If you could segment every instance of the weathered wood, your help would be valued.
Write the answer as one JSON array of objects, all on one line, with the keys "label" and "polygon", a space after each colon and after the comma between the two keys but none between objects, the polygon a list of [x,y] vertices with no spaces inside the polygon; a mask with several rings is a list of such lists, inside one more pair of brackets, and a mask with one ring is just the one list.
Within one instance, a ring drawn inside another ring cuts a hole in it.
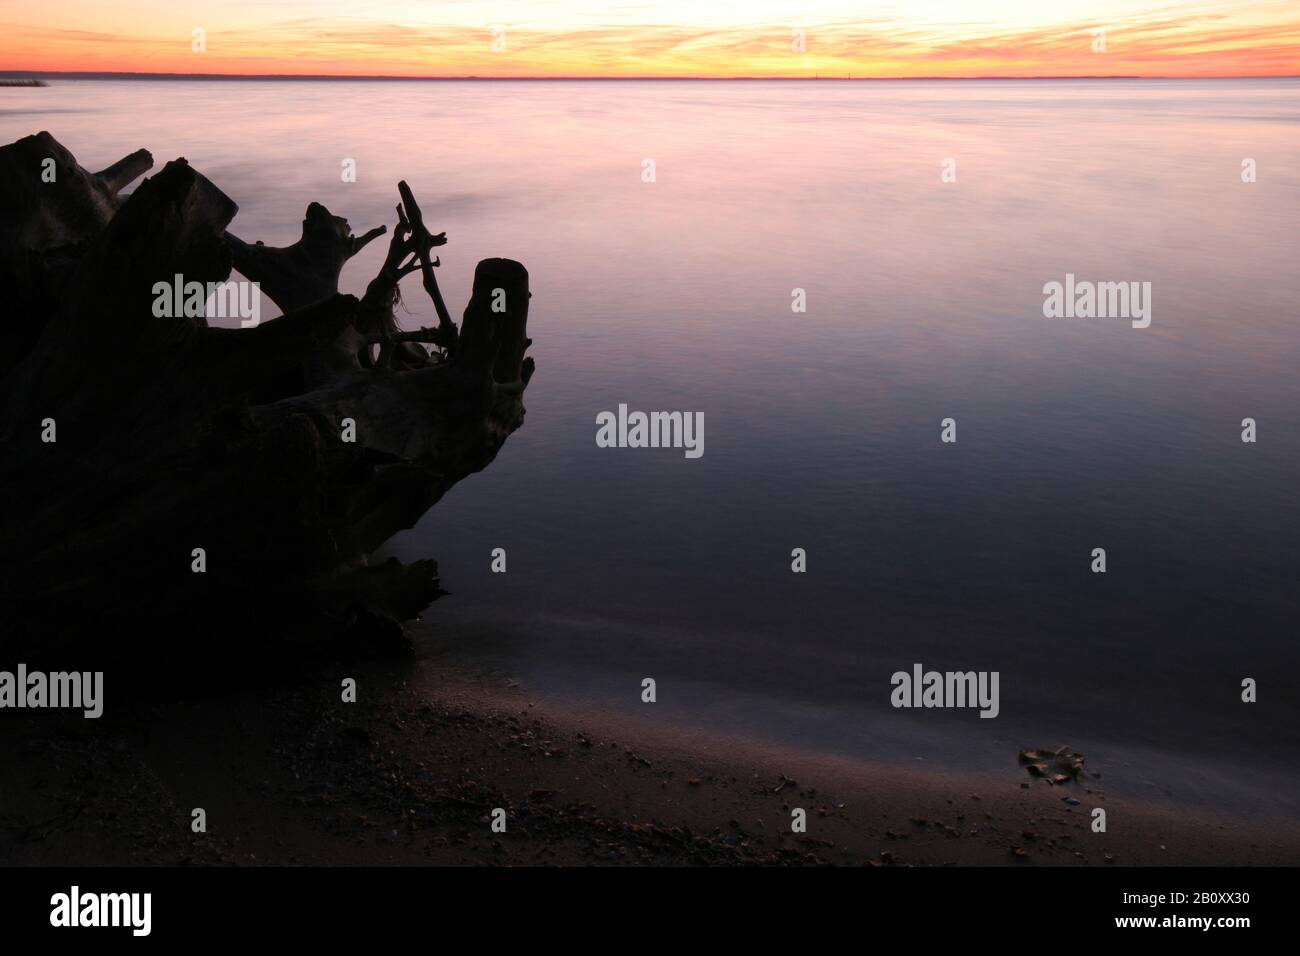
[{"label": "weathered wood", "polygon": [[[41,319],[36,339],[10,353],[10,367],[0,371],[0,484],[14,503],[0,528],[0,640],[35,655],[74,648],[83,653],[109,631],[123,636],[104,653],[153,655],[181,634],[256,644],[352,630],[388,644],[401,625],[442,593],[432,561],[368,569],[369,555],[397,531],[410,527],[458,481],[486,466],[523,419],[522,390],[533,365],[526,358],[527,273],[519,263],[489,259],[480,264],[464,322],[467,350],[449,316],[437,329],[403,334],[392,315],[402,277],[416,270],[430,276],[445,235],[431,234],[406,184],[386,263],[361,299],[336,293],[340,271],[354,252],[385,229],[353,238],[346,222],[315,203],[309,207],[300,242],[284,249],[249,246],[228,233],[236,204],[182,159],[170,163],[123,199],[118,193],[146,163],[139,151],[99,174],[87,174],[53,138],[31,137],[0,150],[0,171],[24,169],[47,153],[69,175],[60,194],[41,195],[38,178],[9,184],[1,198],[15,214],[0,234],[0,281],[9,286],[42,269],[60,277],[58,292],[28,283]],[[154,283],[179,275],[202,282],[226,280],[233,266],[260,284],[287,314],[249,329],[211,328],[203,317],[158,317],[152,308]],[[94,612],[49,628],[52,609],[69,605]],[[57,442],[41,442],[43,421],[57,422]],[[207,553],[203,574],[190,568],[195,547]],[[507,289],[505,311],[491,308],[494,288]],[[377,343],[385,361],[371,360]]]},{"label": "weathered wood", "polygon": [[385,226],[375,227],[359,237],[353,235],[347,220],[333,215],[322,205],[314,202],[309,205],[302,223],[301,237],[289,247],[269,247],[260,242],[250,244],[227,232],[227,240],[231,247],[233,267],[249,280],[260,283],[263,292],[286,313],[312,304],[337,292],[339,276],[346,262],[373,240],[387,231]]},{"label": "weathered wood", "polygon": [[476,267],[471,298],[466,308],[462,324],[462,346],[467,364],[491,368],[494,381],[504,383],[519,381],[523,375],[524,354],[530,342],[526,334],[530,295],[527,270],[514,260],[496,258],[483,260]]},{"label": "weathered wood", "polygon": [[0,148],[0,272],[7,277],[0,341],[0,374],[12,367],[32,349],[69,288],[68,278],[86,244],[106,226],[121,204],[120,190],[153,165],[149,152],[138,150],[97,175],[81,167],[70,152],[44,131]]}]

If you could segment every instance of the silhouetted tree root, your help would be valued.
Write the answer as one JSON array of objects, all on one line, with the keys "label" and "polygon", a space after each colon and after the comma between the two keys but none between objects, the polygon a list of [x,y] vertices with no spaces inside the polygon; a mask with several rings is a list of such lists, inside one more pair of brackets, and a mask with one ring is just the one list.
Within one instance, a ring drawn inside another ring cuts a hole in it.
[{"label": "silhouetted tree root", "polygon": [[[226,232],[238,206],[182,159],[171,162],[124,199],[118,192],[153,164],[141,150],[99,174],[88,173],[46,132],[0,148],[0,276],[10,302],[0,340],[0,485],[6,489],[0,593],[5,603],[0,642],[47,656],[99,647],[106,657],[174,650],[203,633],[233,643],[318,642],[326,633],[401,644],[401,627],[442,593],[434,562],[368,564],[368,556],[396,532],[414,525],[457,481],[487,466],[524,417],[522,393],[533,370],[527,350],[528,276],[522,264],[501,258],[480,261],[460,328],[451,321],[437,287],[431,250],[447,240],[428,231],[410,188],[402,182],[398,218],[383,267],[360,299],[336,291],[346,261],[385,228],[354,238],[346,222],[315,202],[308,208],[300,240],[283,250],[247,243]],[[156,283],[227,281],[234,267],[286,312],[253,328],[211,328],[203,316],[156,316]],[[440,319],[436,328],[401,333],[392,315],[402,277],[418,271]],[[207,570],[194,571],[199,548]]]}]

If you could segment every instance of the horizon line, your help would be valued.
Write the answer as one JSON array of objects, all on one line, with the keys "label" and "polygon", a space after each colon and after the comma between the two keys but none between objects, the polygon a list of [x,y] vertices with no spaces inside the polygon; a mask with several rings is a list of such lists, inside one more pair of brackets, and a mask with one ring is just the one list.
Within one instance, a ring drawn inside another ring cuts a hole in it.
[{"label": "horizon line", "polygon": [[1048,74],[947,76],[935,75],[887,76],[820,75],[808,76],[694,75],[689,76],[652,74],[628,76],[544,75],[488,75],[470,74],[448,75],[240,73],[192,73],[137,71],[80,71],[0,70],[0,78],[39,77],[88,78],[227,80],[419,81],[569,81],[621,82],[636,81],[753,81],[860,82],[957,81],[1103,80],[1212,80],[1235,79],[1298,79],[1300,74],[1230,74],[1208,75],[1166,74],[1156,75],[1126,74]]}]

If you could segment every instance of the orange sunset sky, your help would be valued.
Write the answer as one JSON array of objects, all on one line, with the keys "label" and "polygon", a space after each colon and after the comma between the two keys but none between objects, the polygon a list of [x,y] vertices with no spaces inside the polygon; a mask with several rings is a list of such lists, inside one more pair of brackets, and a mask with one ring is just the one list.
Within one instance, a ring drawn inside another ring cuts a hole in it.
[{"label": "orange sunset sky", "polygon": [[[209,0],[0,0],[0,70],[421,76],[698,76],[827,77],[1140,75],[1145,76],[1300,75],[1300,0],[1090,0],[892,0],[880,3],[839,0],[634,0]],[[1105,30],[1105,52],[1095,51],[1094,30]],[[194,50],[195,30],[202,30],[203,50]]]}]

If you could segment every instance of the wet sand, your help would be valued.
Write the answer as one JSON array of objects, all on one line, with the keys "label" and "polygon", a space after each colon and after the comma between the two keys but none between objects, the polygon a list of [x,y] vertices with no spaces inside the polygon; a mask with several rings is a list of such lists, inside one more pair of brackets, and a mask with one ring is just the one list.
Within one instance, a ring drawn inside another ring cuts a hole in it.
[{"label": "wet sand", "polygon": [[[1222,816],[1106,793],[1105,781],[1090,777],[1058,786],[1030,776],[1010,752],[1005,774],[940,774],[923,768],[876,765],[693,732],[656,720],[580,712],[501,682],[473,678],[428,661],[416,665],[333,668],[286,686],[255,687],[123,712],[118,706],[98,722],[27,715],[10,723],[0,760],[0,861],[9,864],[237,864],[550,865],[558,864],[1017,865],[1297,864],[1300,860],[1300,827],[1294,820]],[[340,702],[340,674],[357,677],[358,702]],[[1107,833],[1093,833],[1089,825],[1094,806],[1107,810]],[[192,809],[206,810],[207,833],[191,833]],[[806,810],[807,832],[791,832],[792,810]],[[495,808],[506,810],[506,833],[491,831]]]}]

